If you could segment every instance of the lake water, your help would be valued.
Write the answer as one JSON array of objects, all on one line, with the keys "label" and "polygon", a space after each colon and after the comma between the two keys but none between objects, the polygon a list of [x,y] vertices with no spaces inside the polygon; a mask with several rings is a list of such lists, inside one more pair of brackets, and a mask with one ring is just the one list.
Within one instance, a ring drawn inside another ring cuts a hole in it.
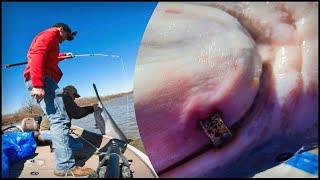
[{"label": "lake water", "polygon": [[[133,138],[140,137],[136,121],[134,109],[133,96],[129,95],[130,96],[126,96],[103,102],[104,106],[112,117],[119,127],[128,138]],[[97,133],[101,133],[99,129],[95,129],[95,125],[94,114],[92,113],[80,119],[72,119],[72,124],[83,128],[90,131]]]},{"label": "lake water", "polygon": [[[135,115],[134,106],[133,95],[129,95],[122,97],[113,99],[108,101],[104,101],[103,104],[116,123],[126,136],[127,138],[135,140],[132,144],[132,145],[141,150],[144,152],[143,146],[140,137]],[[101,134],[100,130],[99,129],[95,129],[95,123],[94,114],[92,113],[80,119],[73,119],[72,122],[73,125],[81,127],[89,131]]]}]

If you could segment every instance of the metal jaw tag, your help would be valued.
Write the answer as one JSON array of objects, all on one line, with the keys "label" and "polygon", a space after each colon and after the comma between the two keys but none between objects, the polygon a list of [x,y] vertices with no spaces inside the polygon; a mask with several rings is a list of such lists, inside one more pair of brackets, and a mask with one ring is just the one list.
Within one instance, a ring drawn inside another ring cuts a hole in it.
[{"label": "metal jaw tag", "polygon": [[202,121],[200,121],[200,124],[202,128],[206,134],[211,140],[212,141],[214,146],[217,147],[221,147],[221,145],[230,140],[232,136],[232,134],[228,128],[226,126],[223,121],[220,117],[218,113],[214,113],[209,119]]}]

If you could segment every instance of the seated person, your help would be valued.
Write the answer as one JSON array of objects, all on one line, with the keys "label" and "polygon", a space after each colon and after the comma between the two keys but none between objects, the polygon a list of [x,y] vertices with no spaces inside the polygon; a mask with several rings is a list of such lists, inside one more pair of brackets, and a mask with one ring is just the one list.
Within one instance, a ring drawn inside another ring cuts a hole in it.
[{"label": "seated person", "polygon": [[[79,98],[80,96],[77,91],[77,90],[74,86],[68,85],[70,86],[66,86],[63,90],[63,99],[66,110],[70,120],[69,127],[70,129],[71,123],[71,119],[79,119],[88,115],[99,109],[99,107],[97,103],[92,106],[79,107],[74,100],[76,99],[74,98]],[[47,141],[51,141],[50,124],[48,117],[45,114],[42,118],[40,125],[40,131],[39,129],[40,134],[38,137],[39,140],[43,142]],[[74,151],[81,151],[83,148],[83,144],[71,136],[69,136],[70,140],[70,146],[73,150]]]}]

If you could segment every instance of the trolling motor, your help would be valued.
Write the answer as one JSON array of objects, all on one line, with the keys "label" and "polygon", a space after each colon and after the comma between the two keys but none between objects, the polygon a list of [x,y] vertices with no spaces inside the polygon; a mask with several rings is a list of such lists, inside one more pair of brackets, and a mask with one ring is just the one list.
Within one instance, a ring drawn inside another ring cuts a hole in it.
[{"label": "trolling motor", "polygon": [[134,173],[130,170],[130,166],[132,162],[132,160],[127,160],[125,156],[123,154],[125,151],[127,147],[127,143],[125,141],[117,139],[111,139],[107,144],[96,153],[99,157],[99,164],[97,169],[96,172],[95,172],[88,176],[88,178],[132,178],[132,173]]},{"label": "trolling motor", "polygon": [[133,160],[128,160],[124,155],[125,150],[126,152],[127,144],[130,142],[117,125],[107,110],[104,106],[101,100],[96,87],[94,83],[93,85],[94,89],[100,105],[102,110],[101,115],[103,119],[107,120],[107,125],[110,130],[106,134],[110,135],[115,138],[113,138],[103,147],[97,150],[96,153],[99,157],[99,164],[97,170],[87,177],[89,178],[132,178],[132,171],[130,170],[130,166]]}]

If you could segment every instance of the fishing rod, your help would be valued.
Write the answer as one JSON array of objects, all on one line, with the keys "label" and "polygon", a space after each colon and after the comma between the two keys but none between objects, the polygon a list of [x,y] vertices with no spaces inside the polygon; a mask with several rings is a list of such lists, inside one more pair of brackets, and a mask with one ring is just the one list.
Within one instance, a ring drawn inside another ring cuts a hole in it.
[{"label": "fishing rod", "polygon": [[[73,57],[79,57],[94,56],[103,56],[107,57],[120,58],[120,56],[116,55],[99,54],[81,54],[79,55],[73,55]],[[4,65],[6,69],[7,68],[17,66],[29,63],[26,61],[27,62],[23,62],[12,64],[6,64]],[[59,59],[66,58],[70,56],[62,56],[60,57],[59,58]]]}]

